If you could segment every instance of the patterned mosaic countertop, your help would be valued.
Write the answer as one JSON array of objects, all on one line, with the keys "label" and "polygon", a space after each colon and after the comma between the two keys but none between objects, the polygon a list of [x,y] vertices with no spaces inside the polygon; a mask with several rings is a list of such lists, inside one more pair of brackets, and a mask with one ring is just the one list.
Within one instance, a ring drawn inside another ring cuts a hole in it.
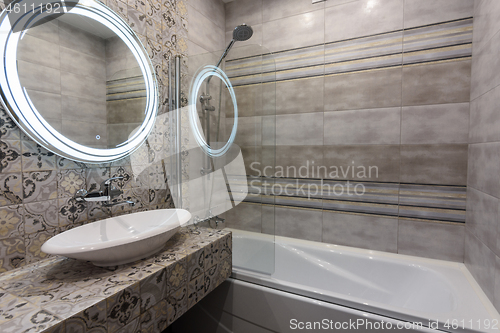
[{"label": "patterned mosaic countertop", "polygon": [[107,332],[152,332],[159,333],[231,275],[232,265],[232,239],[229,231],[200,228],[183,228],[168,241],[164,250],[153,256],[131,264],[105,268],[95,266],[89,262],[59,257],[54,257],[0,275],[0,333],[40,332],[60,333]]}]

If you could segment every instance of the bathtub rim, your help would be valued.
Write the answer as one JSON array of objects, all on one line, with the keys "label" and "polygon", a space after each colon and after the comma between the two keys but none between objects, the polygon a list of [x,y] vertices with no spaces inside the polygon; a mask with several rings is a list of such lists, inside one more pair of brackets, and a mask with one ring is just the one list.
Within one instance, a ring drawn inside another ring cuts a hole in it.
[{"label": "bathtub rim", "polygon": [[[275,243],[297,244],[308,247],[323,248],[340,252],[345,252],[359,256],[369,256],[392,262],[421,265],[442,275],[444,270],[445,277],[454,290],[458,291],[457,298],[460,306],[460,300],[473,298],[483,306],[485,313],[481,313],[481,317],[487,315],[489,319],[497,319],[500,327],[500,315],[482,289],[467,268],[464,263],[455,262],[373,250],[364,249],[279,236],[274,236]],[[455,330],[444,327],[445,322],[441,316],[429,318],[428,313],[391,306],[386,304],[363,300],[359,298],[323,290],[316,292],[303,288],[299,284],[274,278],[270,275],[243,269],[236,266],[233,259],[233,270],[231,277],[235,279],[264,286],[278,290],[308,297],[329,303],[356,309],[398,320],[409,321],[420,321],[439,320],[439,328],[444,331],[457,332],[488,332],[484,330],[459,329]],[[457,288],[455,278],[449,279],[450,270],[460,271],[470,288],[464,296],[463,289]],[[228,228],[233,234],[233,241],[240,236],[249,236],[253,238],[259,238],[259,234],[267,237],[271,235]],[[445,318],[449,319],[463,319],[461,318]],[[449,312],[443,315],[450,315]],[[473,320],[478,320],[476,316]],[[463,304],[460,310],[463,310]]]}]

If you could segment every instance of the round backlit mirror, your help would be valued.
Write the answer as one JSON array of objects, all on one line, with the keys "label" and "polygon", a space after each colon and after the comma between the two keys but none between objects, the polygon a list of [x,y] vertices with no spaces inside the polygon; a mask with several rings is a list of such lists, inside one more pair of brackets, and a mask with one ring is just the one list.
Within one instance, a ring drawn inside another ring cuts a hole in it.
[{"label": "round backlit mirror", "polygon": [[[38,7],[36,2],[33,6],[16,8],[23,15],[11,15],[20,2],[12,2],[0,16],[0,48],[4,69],[0,74],[0,85],[3,105],[17,124],[35,141],[49,150],[64,157],[82,162],[101,163],[123,158],[139,147],[148,136],[154,124],[158,107],[158,90],[153,67],[143,46],[131,28],[114,12],[99,2],[92,0],[64,0],[50,2],[46,1]],[[60,8],[57,13],[53,8]]]}]

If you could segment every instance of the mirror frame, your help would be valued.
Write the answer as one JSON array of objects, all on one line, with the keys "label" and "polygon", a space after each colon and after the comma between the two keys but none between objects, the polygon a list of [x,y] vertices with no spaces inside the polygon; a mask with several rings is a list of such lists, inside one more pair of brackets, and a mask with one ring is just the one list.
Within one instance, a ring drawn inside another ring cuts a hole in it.
[{"label": "mirror frame", "polygon": [[[25,88],[21,85],[17,65],[17,53],[18,45],[28,29],[39,21],[50,15],[46,13],[29,12],[11,24],[8,13],[5,9],[0,15],[0,48],[3,71],[0,71],[0,85],[1,103],[14,121],[28,136],[43,147],[56,154],[72,160],[90,163],[104,163],[118,160],[127,156],[137,149],[145,141],[152,129],[157,115],[159,102],[158,89],[154,68],[141,42],[130,26],[117,14],[106,6],[95,0],[80,0],[73,8],[67,5],[71,0],[60,1],[54,0],[71,9],[70,15],[81,15],[97,21],[104,25],[120,37],[134,55],[141,69],[145,83],[147,94],[146,99],[145,118],[139,129],[132,134],[127,141],[114,148],[102,149],[85,146],[69,139],[54,129],[40,114],[31,101]],[[14,28],[18,23],[24,26],[19,32],[13,32]]]}]

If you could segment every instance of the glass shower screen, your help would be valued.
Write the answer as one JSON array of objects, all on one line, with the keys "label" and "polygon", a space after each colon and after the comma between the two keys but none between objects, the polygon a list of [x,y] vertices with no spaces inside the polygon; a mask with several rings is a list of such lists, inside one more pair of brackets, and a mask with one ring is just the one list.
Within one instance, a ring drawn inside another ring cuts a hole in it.
[{"label": "glass shower screen", "polygon": [[189,209],[193,216],[193,224],[215,228],[230,228],[233,232],[233,267],[271,274],[274,270],[274,197],[268,194],[274,183],[275,153],[275,64],[270,52],[258,45],[236,44],[219,67],[215,66],[223,51],[190,55],[187,62],[188,70],[186,81],[189,86],[186,107],[182,108],[182,141],[188,156],[182,158],[182,169],[186,171],[189,182],[183,182],[182,191],[183,208]]}]

